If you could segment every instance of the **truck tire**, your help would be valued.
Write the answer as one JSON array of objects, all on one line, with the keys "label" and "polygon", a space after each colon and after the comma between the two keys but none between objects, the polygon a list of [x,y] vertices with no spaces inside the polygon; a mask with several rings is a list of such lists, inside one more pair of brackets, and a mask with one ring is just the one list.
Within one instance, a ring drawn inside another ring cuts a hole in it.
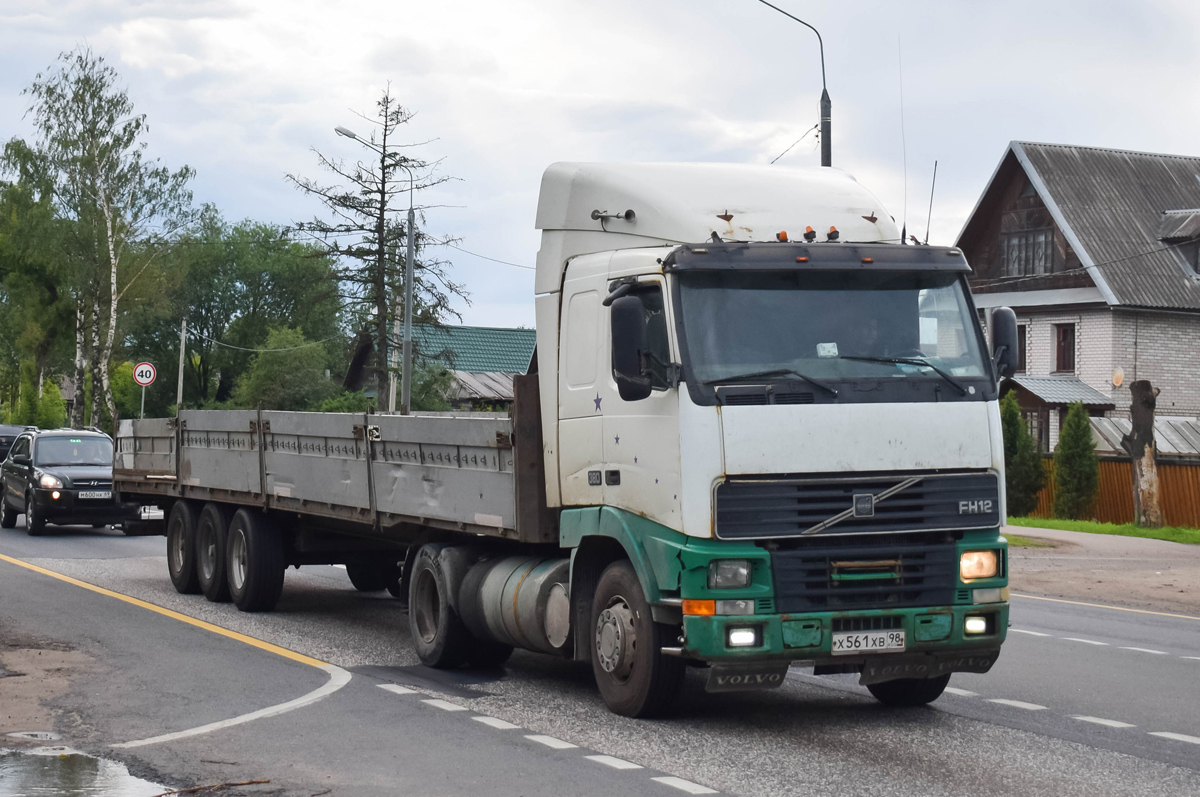
[{"label": "truck tire", "polygon": [[654,622],[637,574],[630,562],[623,560],[610,564],[601,575],[594,594],[590,632],[592,665],[596,683],[606,704],[616,714],[631,717],[661,716],[670,709],[682,685],[685,668],[683,659],[663,655],[661,650],[667,632],[665,627]]},{"label": "truck tire", "polygon": [[205,505],[197,522],[195,536],[196,566],[200,588],[207,599],[212,602],[228,602],[230,597],[226,573],[228,527],[229,523],[229,510],[221,505],[209,502]]},{"label": "truck tire", "polygon": [[0,500],[0,528],[9,529],[15,528],[19,512],[9,506],[6,498]]},{"label": "truck tire", "polygon": [[939,698],[950,681],[950,673],[937,677],[925,679],[900,679],[874,684],[869,684],[867,688],[875,698],[887,706],[902,707],[909,707],[925,705]]},{"label": "truck tire", "polygon": [[369,593],[383,591],[388,587],[387,574],[384,566],[376,564],[351,563],[346,565],[346,571],[350,581],[356,590]]},{"label": "truck tire", "polygon": [[451,604],[452,589],[458,585],[451,585],[438,561],[441,551],[447,547],[440,544],[423,545],[416,555],[409,583],[409,625],[414,647],[422,663],[433,668],[448,669],[461,665],[465,659],[467,646],[472,642],[469,635]]},{"label": "truck tire", "polygon": [[36,536],[40,535],[45,531],[46,521],[37,510],[32,494],[26,494],[26,531],[29,536]]},{"label": "truck tire", "polygon": [[181,594],[199,594],[201,590],[197,572],[196,561],[195,531],[196,525],[195,511],[188,501],[176,501],[171,510],[167,523],[167,553],[169,574],[175,589]]},{"label": "truck tire", "polygon": [[238,609],[244,612],[268,612],[274,609],[281,597],[286,567],[282,538],[275,524],[261,513],[242,508],[235,513],[228,529],[226,571],[230,596]]}]

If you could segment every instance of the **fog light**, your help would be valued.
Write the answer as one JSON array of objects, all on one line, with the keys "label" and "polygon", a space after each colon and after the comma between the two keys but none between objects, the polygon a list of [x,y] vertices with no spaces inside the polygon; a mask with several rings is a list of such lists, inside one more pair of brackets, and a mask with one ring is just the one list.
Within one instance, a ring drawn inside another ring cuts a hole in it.
[{"label": "fog light", "polygon": [[51,493],[51,495],[52,499],[57,500],[60,498],[60,492],[56,490]]},{"label": "fog light", "polygon": [[998,558],[996,550],[982,550],[978,551],[966,551],[962,553],[960,561],[960,575],[963,581],[995,577],[998,573]]},{"label": "fog light", "polygon": [[754,647],[758,646],[758,628],[730,628],[727,633],[727,647]]},{"label": "fog light", "polygon": [[964,630],[967,635],[977,635],[986,633],[988,624],[985,617],[975,616],[970,616],[965,619]]},{"label": "fog light", "polygon": [[732,559],[728,560],[716,560],[711,562],[709,568],[708,585],[710,589],[724,589],[746,587],[750,582],[751,565],[749,560],[741,559]]},{"label": "fog light", "polygon": [[715,606],[716,614],[723,615],[753,615],[755,607],[753,600],[717,600]]},{"label": "fog light", "polygon": [[997,603],[1009,600],[1009,591],[1007,587],[1003,588],[999,588],[977,589],[973,590],[973,603],[978,604]]}]

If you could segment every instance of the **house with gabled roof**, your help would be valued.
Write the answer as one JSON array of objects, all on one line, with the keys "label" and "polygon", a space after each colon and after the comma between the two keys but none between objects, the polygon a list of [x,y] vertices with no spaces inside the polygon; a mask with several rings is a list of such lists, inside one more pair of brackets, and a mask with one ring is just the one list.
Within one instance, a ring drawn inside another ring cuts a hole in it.
[{"label": "house with gabled roof", "polygon": [[1067,403],[1081,400],[1094,416],[1129,417],[1129,382],[1146,378],[1159,388],[1159,416],[1200,418],[1200,158],[1098,148],[1011,141],[957,240],[972,268],[971,287],[985,323],[994,307],[1009,306],[1017,313],[1020,349],[1018,373],[1004,384],[1004,391],[1016,390],[1030,427],[1045,451],[1053,448]]},{"label": "house with gabled roof", "polygon": [[513,401],[513,376],[527,373],[532,362],[536,340],[536,331],[532,329],[464,326],[414,325],[413,342],[420,362],[445,367],[454,376],[454,385],[448,398],[454,408],[497,408],[506,406]]}]

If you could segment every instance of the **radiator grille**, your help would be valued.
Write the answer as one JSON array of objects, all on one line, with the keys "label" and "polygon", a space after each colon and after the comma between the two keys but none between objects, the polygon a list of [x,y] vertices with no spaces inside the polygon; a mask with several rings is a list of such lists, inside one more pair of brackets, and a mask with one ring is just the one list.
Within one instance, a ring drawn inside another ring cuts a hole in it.
[{"label": "radiator grille", "polygon": [[777,611],[784,613],[831,610],[849,610],[941,605],[952,604],[956,585],[956,544],[948,534],[920,534],[870,538],[871,544],[840,540],[773,551],[771,556]]},{"label": "radiator grille", "polygon": [[[800,536],[805,533],[825,535],[992,528],[1000,525],[997,475],[990,472],[943,474],[897,472],[848,478],[793,478],[775,477],[730,479],[716,487],[716,536],[726,539],[762,539]],[[851,516],[856,504],[868,495],[877,497],[866,501],[866,512]],[[891,489],[893,494],[877,498]]]},{"label": "radiator grille", "polygon": [[894,630],[902,627],[902,617],[898,616],[882,616],[847,618],[833,618],[831,622],[832,632],[845,632],[883,630]]}]

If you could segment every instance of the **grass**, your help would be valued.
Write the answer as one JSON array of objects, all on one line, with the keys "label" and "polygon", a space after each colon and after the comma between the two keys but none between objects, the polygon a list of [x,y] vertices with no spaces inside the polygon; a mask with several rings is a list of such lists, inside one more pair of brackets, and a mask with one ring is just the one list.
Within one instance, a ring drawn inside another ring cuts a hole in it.
[{"label": "grass", "polygon": [[1022,517],[1009,517],[1006,522],[1011,526],[1054,529],[1089,533],[1114,535],[1154,539],[1189,544],[1200,545],[1200,529],[1177,527],[1145,528],[1130,524],[1119,525],[1089,521],[1064,520]]},{"label": "grass", "polygon": [[1011,547],[1026,547],[1028,548],[1057,547],[1056,543],[1048,541],[1035,539],[1013,534],[1006,534],[1005,537]]}]

